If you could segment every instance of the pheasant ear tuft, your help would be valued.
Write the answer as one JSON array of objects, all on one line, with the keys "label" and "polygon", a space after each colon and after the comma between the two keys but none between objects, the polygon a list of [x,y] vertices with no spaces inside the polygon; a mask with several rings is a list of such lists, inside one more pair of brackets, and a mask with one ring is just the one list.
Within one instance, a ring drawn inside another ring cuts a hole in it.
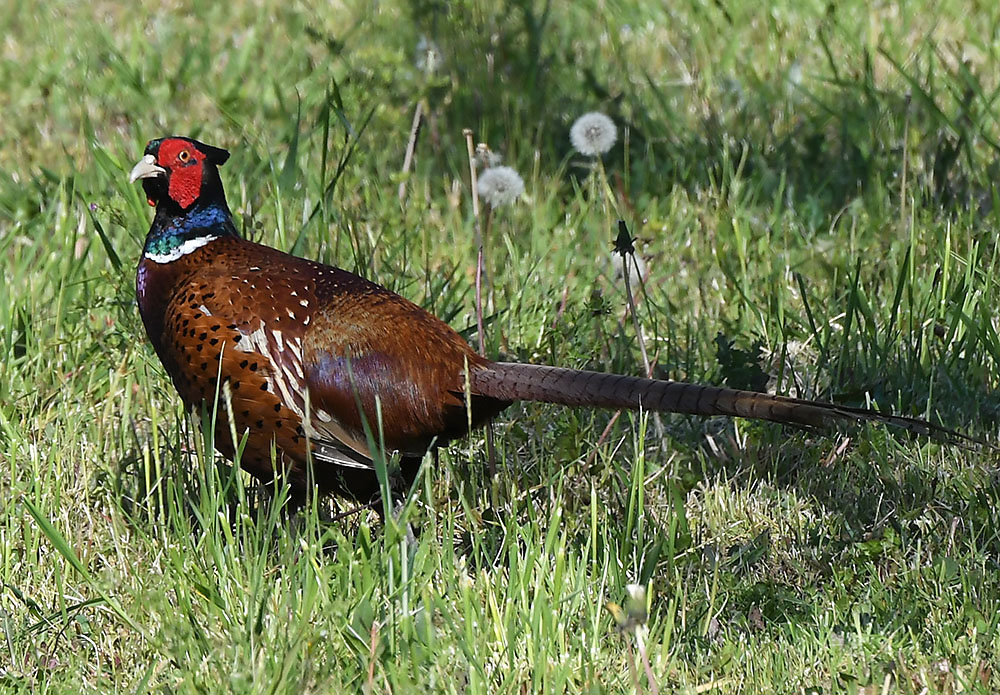
[{"label": "pheasant ear tuft", "polygon": [[217,166],[223,165],[229,158],[231,154],[227,150],[202,143],[198,143],[198,147],[205,155],[208,161]]}]

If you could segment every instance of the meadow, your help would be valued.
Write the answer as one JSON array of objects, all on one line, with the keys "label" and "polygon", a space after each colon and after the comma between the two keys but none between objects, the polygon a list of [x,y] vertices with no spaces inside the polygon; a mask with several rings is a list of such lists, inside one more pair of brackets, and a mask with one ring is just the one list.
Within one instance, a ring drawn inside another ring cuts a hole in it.
[{"label": "meadow", "polygon": [[[147,139],[186,134],[233,152],[221,171],[232,209],[245,236],[367,276],[438,314],[475,344],[477,240],[466,131],[524,177],[525,194],[480,219],[489,280],[483,318],[488,356],[640,375],[644,349],[658,377],[767,390],[921,417],[996,442],[1000,367],[998,249],[1000,6],[970,0],[713,2],[413,0],[310,2],[21,3],[0,4],[0,693],[991,693],[1000,691],[1000,477],[994,452],[951,446],[873,425],[820,434],[754,422],[513,405],[493,426],[428,458],[396,521],[326,498],[290,517],[260,486],[211,450],[211,414],[187,414],[145,337],[135,304],[134,273],[151,216],[141,189],[126,180]],[[575,152],[568,133],[576,117],[595,110],[615,120],[618,142],[600,159]],[[614,254],[619,219],[625,222],[646,273],[626,286]]]}]

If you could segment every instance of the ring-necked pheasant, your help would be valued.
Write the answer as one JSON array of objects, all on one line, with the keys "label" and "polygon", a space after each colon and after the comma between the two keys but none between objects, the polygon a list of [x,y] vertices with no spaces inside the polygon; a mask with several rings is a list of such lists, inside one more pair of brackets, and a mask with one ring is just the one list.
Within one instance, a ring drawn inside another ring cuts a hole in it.
[{"label": "ring-necked pheasant", "polygon": [[371,499],[378,489],[362,418],[377,429],[376,399],[381,407],[381,435],[387,451],[400,454],[404,476],[412,475],[425,452],[489,421],[515,400],[529,400],[577,406],[627,408],[701,415],[739,416],[815,428],[841,421],[873,420],[952,439],[962,436],[921,420],[830,404],[708,386],[524,364],[493,362],[481,357],[447,324],[400,296],[347,271],[299,258],[241,238],[231,217],[218,170],[230,153],[183,136],[151,140],[130,175],[131,182],[141,179],[150,205],[157,208],[137,270],[137,301],[150,341],[187,406],[219,400],[215,445],[224,455],[233,459],[236,443],[247,438],[240,464],[259,479],[271,481],[275,469],[272,448],[297,495],[306,491],[308,459],[313,463],[313,479],[322,491],[335,490],[361,500]]}]

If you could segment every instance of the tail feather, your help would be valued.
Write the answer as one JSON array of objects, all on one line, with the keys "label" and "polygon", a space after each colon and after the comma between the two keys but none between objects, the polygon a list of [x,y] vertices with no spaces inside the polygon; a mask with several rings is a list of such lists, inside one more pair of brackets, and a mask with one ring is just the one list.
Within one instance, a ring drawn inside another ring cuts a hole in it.
[{"label": "tail feather", "polygon": [[652,411],[710,416],[722,415],[764,420],[816,429],[826,429],[838,423],[879,422],[932,438],[968,447],[972,445],[988,445],[981,441],[918,418],[885,414],[874,410],[719,387],[527,364],[498,362],[472,372],[469,383],[472,393],[505,401],[526,400],[573,406],[585,406],[620,409],[646,409]]}]

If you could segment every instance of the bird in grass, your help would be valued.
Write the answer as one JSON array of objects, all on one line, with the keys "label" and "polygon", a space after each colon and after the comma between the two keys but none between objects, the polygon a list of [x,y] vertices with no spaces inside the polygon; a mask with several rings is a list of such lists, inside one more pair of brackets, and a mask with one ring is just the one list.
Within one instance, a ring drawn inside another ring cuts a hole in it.
[{"label": "bird in grass", "polygon": [[216,406],[215,448],[242,467],[261,480],[272,481],[277,470],[300,499],[312,485],[366,502],[376,499],[379,489],[370,441],[383,442],[386,453],[398,456],[401,485],[411,481],[425,453],[488,423],[515,400],[537,401],[564,405],[752,418],[820,430],[842,422],[875,421],[954,441],[965,437],[920,419],[885,414],[871,410],[732,389],[520,363],[495,362],[482,357],[449,325],[403,297],[348,271],[284,253],[240,237],[227,203],[218,168],[229,159],[228,151],[185,137],[174,136],[151,140],[130,174],[130,182],[139,180],[155,213],[137,269],[136,288],[140,312],[149,340],[187,407]]}]

